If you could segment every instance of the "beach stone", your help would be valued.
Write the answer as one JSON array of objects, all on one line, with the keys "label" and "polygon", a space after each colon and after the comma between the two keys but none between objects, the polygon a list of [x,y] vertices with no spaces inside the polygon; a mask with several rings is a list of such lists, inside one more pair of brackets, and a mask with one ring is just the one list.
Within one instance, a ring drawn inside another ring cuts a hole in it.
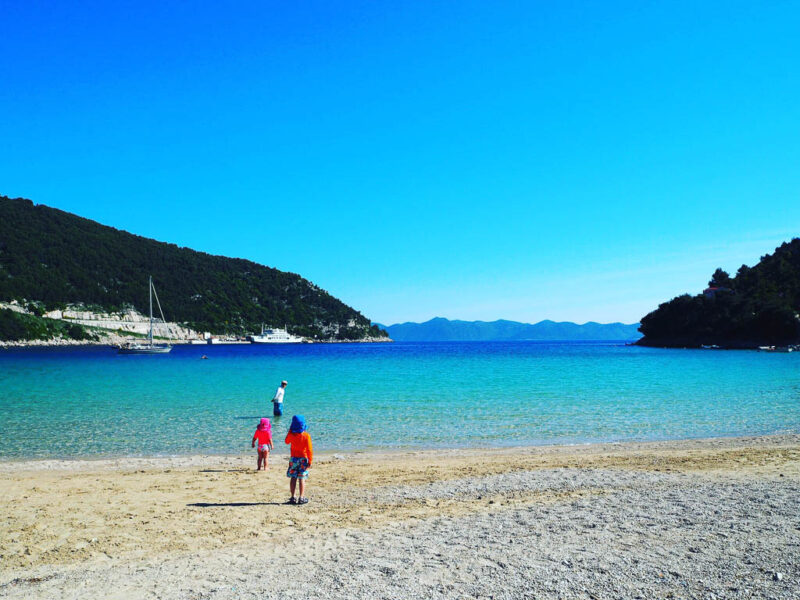
[{"label": "beach stone", "polygon": [[[379,503],[369,506],[370,513],[398,519],[361,528],[349,525],[302,537],[309,542],[308,553],[296,557],[268,534],[255,545],[247,535],[256,525],[243,525],[242,540],[231,546],[195,553],[178,552],[142,562],[125,557],[121,547],[113,564],[87,563],[85,570],[55,565],[49,573],[56,577],[17,588],[4,588],[10,599],[100,597],[109,589],[140,590],[143,598],[161,596],[166,600],[198,599],[235,600],[245,597],[290,600],[321,598],[440,600],[463,597],[574,599],[591,597],[630,600],[634,598],[754,598],[798,600],[790,584],[778,584],[777,564],[789,583],[797,569],[795,549],[800,541],[796,501],[800,494],[800,479],[791,476],[779,481],[764,477],[720,479],[699,475],[668,475],[627,470],[574,468],[569,471],[542,468],[508,475],[467,476],[425,486],[403,485],[376,486],[369,492]],[[420,500],[452,500],[465,502],[466,513],[449,516],[430,511],[413,520],[383,511],[380,502],[392,509],[406,504],[418,511]],[[330,517],[363,509],[363,501],[346,490],[327,494],[324,502],[337,509],[326,514]],[[219,516],[189,510],[185,518],[195,522],[226,524]],[[514,498],[510,506],[504,502],[487,509],[484,505],[494,495]],[[574,503],[571,493],[560,499],[558,492],[578,489],[588,495]],[[291,509],[278,509],[275,519],[279,524]],[[305,513],[300,524],[307,527],[315,513]],[[554,496],[553,501],[538,501],[542,492]],[[214,581],[211,592],[204,582]]]},{"label": "beach stone", "polygon": [[773,572],[773,580],[776,581],[782,581],[783,577],[783,574],[779,572]]}]

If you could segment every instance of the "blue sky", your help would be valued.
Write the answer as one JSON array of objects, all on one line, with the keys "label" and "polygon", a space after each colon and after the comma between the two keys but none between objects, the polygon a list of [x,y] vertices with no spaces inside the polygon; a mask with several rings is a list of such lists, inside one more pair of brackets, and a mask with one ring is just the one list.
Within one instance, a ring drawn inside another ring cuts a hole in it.
[{"label": "blue sky", "polygon": [[242,257],[305,276],[376,321],[387,323],[431,318],[602,321],[633,322],[673,295],[701,290],[717,265],[735,272],[800,232],[800,4],[793,2],[346,2],[155,3],[143,2],[0,2],[0,194],[24,197],[145,236],[217,254]]}]

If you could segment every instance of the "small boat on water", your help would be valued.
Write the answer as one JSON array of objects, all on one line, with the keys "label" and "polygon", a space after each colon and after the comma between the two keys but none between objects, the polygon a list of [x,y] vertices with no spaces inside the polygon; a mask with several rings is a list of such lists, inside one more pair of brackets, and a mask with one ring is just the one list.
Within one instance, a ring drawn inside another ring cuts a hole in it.
[{"label": "small boat on water", "polygon": [[150,300],[149,304],[150,312],[150,323],[147,343],[132,342],[122,345],[118,348],[118,353],[123,354],[164,354],[171,352],[172,346],[168,344],[155,344],[153,338],[153,296],[155,295],[156,301],[161,317],[162,322],[166,322],[152,280],[152,276],[149,279],[149,286]]},{"label": "small boat on water", "polygon": [[759,351],[770,352],[788,353],[793,351],[794,348],[791,346],[761,346],[757,348]]},{"label": "small boat on water", "polygon": [[288,344],[301,343],[305,342],[304,338],[289,334],[285,328],[283,329],[273,328],[265,329],[262,323],[262,330],[260,335],[255,334],[248,337],[253,344]]}]

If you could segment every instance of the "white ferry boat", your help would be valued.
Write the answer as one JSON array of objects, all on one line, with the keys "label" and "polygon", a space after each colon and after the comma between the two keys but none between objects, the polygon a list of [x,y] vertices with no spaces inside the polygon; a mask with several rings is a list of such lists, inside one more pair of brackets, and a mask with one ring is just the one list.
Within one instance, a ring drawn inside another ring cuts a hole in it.
[{"label": "white ferry boat", "polygon": [[265,329],[262,323],[262,330],[260,335],[255,335],[249,336],[250,342],[258,344],[284,344],[301,343],[305,342],[304,338],[289,334],[286,329],[281,329],[275,328]]}]

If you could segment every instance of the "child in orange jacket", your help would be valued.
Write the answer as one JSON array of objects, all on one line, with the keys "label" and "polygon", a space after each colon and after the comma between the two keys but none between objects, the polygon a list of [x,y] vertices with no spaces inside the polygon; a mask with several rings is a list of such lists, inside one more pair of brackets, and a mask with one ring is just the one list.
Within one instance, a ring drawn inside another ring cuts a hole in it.
[{"label": "child in orange jacket", "polygon": [[[286,476],[290,478],[290,489],[291,497],[288,504],[304,504],[309,501],[305,496],[305,480],[312,465],[313,457],[313,451],[311,438],[307,431],[305,417],[301,415],[294,415],[290,428],[285,439],[285,443],[290,445],[290,461]],[[299,479],[299,497],[295,499],[295,492]]]}]

